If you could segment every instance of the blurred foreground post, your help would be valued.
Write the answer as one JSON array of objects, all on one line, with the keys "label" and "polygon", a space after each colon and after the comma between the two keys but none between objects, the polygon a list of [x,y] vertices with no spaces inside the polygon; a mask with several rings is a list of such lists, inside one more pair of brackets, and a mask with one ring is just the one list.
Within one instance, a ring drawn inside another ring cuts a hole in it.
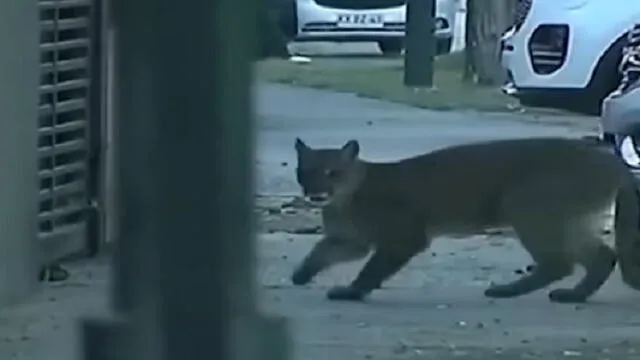
[{"label": "blurred foreground post", "polygon": [[[113,305],[122,322],[111,322],[109,331],[99,324],[89,324],[86,342],[97,339],[90,332],[101,333],[108,339],[102,343],[103,351],[84,351],[88,359],[131,360],[282,359],[284,354],[283,320],[265,320],[257,314],[255,292],[253,195],[254,159],[254,132],[250,61],[254,52],[255,0],[191,0],[179,1],[137,0],[114,0],[113,17],[116,28],[117,78],[118,164],[120,232],[115,260]],[[272,341],[276,353],[271,354],[263,341]]]},{"label": "blurred foreground post", "polygon": [[39,187],[38,174],[38,89],[40,78],[40,57],[39,42],[40,30],[38,1],[1,1],[0,6],[0,45],[3,50],[0,60],[0,109],[2,116],[0,123],[0,208],[0,307],[22,301],[37,289],[38,270],[41,265],[38,255],[40,251],[37,240]]},{"label": "blurred foreground post", "polygon": [[435,39],[434,35],[435,25],[435,0],[408,0],[406,8],[406,24],[404,70],[404,85],[411,87],[433,87],[435,45]]}]

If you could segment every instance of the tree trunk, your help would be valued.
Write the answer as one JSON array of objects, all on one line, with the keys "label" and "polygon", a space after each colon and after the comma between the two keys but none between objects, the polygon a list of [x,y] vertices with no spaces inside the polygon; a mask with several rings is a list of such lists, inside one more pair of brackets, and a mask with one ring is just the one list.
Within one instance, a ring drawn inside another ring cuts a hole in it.
[{"label": "tree trunk", "polygon": [[473,15],[474,17],[473,8],[468,4],[473,0],[467,0],[465,8],[465,36],[464,59],[463,80],[469,82],[475,80],[475,75],[474,52],[474,48],[477,41],[475,38],[475,31],[473,31],[473,22],[474,24]]},{"label": "tree trunk", "polygon": [[498,85],[503,83],[505,74],[500,62],[500,39],[503,33],[513,24],[515,0],[467,0],[467,46],[472,45],[466,52],[467,62],[472,68],[476,82],[482,85]]},{"label": "tree trunk", "polygon": [[256,58],[257,60],[274,57],[277,58],[288,58],[290,55],[287,46],[287,41],[278,24],[278,11],[276,10],[275,1],[269,0],[261,0],[257,2],[260,6],[257,14],[258,18],[257,33],[257,51]]}]

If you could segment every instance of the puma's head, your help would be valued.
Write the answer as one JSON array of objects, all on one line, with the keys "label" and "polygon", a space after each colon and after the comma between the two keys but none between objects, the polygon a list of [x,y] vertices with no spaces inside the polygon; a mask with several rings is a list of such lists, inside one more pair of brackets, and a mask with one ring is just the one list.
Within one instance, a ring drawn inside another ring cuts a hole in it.
[{"label": "puma's head", "polygon": [[295,142],[295,147],[297,154],[297,167],[296,169],[297,181],[301,187],[303,193],[308,200],[318,203],[325,203],[331,200],[333,195],[342,189],[348,189],[355,179],[357,168],[356,164],[358,159],[359,149],[359,143],[355,140],[350,140],[341,148],[329,148],[313,149],[304,143],[301,139],[297,138]]}]

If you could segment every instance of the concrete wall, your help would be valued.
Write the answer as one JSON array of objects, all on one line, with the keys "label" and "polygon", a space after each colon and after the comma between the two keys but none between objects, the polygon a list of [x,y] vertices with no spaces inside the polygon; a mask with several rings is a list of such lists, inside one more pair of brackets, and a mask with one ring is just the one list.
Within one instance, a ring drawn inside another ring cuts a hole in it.
[{"label": "concrete wall", "polygon": [[40,27],[38,5],[38,1],[1,1],[0,6],[0,306],[19,301],[32,292],[37,282],[38,261],[36,254],[38,184],[37,169],[37,147],[38,95],[40,61],[39,40]]}]

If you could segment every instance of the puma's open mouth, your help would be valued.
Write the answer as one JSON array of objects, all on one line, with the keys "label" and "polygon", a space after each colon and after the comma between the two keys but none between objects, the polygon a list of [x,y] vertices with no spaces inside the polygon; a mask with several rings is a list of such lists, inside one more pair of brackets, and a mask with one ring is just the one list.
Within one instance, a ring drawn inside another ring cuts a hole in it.
[{"label": "puma's open mouth", "polygon": [[305,198],[309,203],[320,206],[323,206],[329,203],[330,199],[328,194],[326,193],[321,193],[319,194],[313,194],[305,196]]}]

